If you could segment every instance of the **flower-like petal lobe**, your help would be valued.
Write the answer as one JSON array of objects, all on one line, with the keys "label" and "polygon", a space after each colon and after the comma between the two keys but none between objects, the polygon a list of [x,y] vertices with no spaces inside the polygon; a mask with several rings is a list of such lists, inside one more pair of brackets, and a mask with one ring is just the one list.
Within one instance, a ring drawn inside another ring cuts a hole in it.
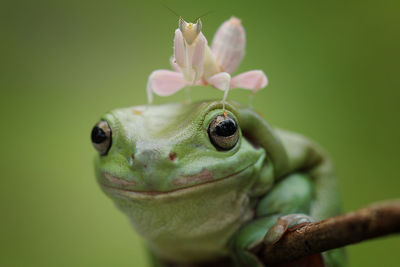
[{"label": "flower-like petal lobe", "polygon": [[268,82],[268,81],[267,77],[263,71],[259,70],[253,70],[251,71],[245,72],[238,75],[232,78],[230,87],[233,89],[234,88],[239,88],[251,90],[254,93],[263,88],[267,86]]},{"label": "flower-like petal lobe", "polygon": [[238,18],[232,17],[227,21],[223,23],[217,31],[214,37],[212,44],[211,49],[215,57],[217,62],[220,66],[222,71],[230,73],[234,72],[240,63],[245,53],[245,46],[246,40],[245,31]]},{"label": "flower-like petal lobe", "polygon": [[209,78],[207,82],[214,87],[223,91],[225,91],[229,90],[230,86],[231,78],[230,74],[226,72],[222,72],[218,73]]},{"label": "flower-like petal lobe", "polygon": [[175,63],[182,68],[183,65],[184,67],[185,61],[185,48],[184,39],[182,33],[179,29],[176,29],[175,33],[174,42],[174,51]]},{"label": "flower-like petal lobe", "polygon": [[147,87],[148,102],[151,103],[153,98],[152,93],[153,92],[160,96],[168,96],[173,94],[185,87],[188,84],[181,73],[168,70],[157,70],[152,72],[148,80]]},{"label": "flower-like petal lobe", "polygon": [[203,74],[204,58],[205,52],[205,48],[207,45],[207,41],[203,34],[201,33],[200,33],[197,38],[193,53],[192,60],[192,68],[195,73],[193,83],[199,80]]}]

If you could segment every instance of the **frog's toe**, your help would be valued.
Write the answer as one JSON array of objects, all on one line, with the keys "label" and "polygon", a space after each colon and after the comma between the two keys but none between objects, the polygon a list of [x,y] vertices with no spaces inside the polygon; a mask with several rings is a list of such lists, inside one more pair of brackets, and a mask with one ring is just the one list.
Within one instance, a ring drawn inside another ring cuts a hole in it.
[{"label": "frog's toe", "polygon": [[272,245],[280,240],[285,233],[288,229],[304,223],[309,223],[313,222],[313,220],[310,216],[303,214],[290,214],[278,218],[278,219],[275,225],[270,228],[264,238],[264,243],[267,245]]}]

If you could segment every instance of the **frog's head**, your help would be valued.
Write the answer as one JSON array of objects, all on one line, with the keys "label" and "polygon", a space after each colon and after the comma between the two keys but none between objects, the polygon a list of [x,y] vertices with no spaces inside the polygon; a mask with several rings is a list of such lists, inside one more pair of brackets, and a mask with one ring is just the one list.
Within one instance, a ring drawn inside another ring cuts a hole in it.
[{"label": "frog's head", "polygon": [[97,161],[100,174],[98,178],[101,185],[126,190],[151,193],[166,192],[210,182],[232,176],[255,164],[263,155],[263,150],[254,149],[250,144],[243,142],[234,109],[227,110],[226,114],[214,103],[196,103],[191,105],[177,104],[171,104],[159,106],[145,106],[115,110],[105,115],[93,129],[92,134],[92,141],[99,154]]},{"label": "frog's head", "polygon": [[259,170],[265,159],[265,150],[245,138],[240,127],[240,106],[232,103],[227,105],[225,113],[219,102],[199,102],[191,104],[169,104],[157,106],[141,106],[130,108],[118,109],[106,114],[92,130],[92,141],[99,154],[96,161],[99,183],[104,187],[154,194],[173,191],[212,182],[237,176],[247,171],[254,171],[254,167]]}]

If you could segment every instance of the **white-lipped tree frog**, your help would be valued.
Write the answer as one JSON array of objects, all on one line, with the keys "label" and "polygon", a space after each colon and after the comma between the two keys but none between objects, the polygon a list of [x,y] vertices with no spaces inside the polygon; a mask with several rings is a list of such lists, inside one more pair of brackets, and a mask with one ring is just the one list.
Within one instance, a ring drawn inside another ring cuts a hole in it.
[{"label": "white-lipped tree frog", "polygon": [[[330,217],[340,212],[336,183],[330,160],[318,146],[300,135],[273,128],[255,111],[238,103],[227,102],[224,112],[220,101],[203,101],[189,104],[172,104],[139,106],[114,110],[104,115],[92,131],[92,142],[99,153],[95,161],[97,180],[103,190],[128,217],[137,233],[144,239],[158,266],[166,266],[170,263],[181,265],[199,263],[205,264],[227,258],[236,266],[262,266],[261,262],[250,250],[263,242],[270,243],[276,242],[285,232],[287,228],[297,224]],[[320,260],[326,266],[343,266],[344,260],[342,250],[334,250],[324,253]]]}]

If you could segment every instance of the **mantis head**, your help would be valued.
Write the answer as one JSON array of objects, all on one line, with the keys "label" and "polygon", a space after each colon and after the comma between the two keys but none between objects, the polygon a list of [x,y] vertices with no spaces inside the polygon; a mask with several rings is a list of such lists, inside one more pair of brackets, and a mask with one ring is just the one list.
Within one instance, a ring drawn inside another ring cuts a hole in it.
[{"label": "mantis head", "polygon": [[183,37],[189,46],[190,45],[191,45],[197,37],[201,31],[202,27],[202,24],[200,19],[198,19],[197,18],[196,23],[189,23],[185,21],[181,16],[179,19],[179,28],[182,33]]}]

